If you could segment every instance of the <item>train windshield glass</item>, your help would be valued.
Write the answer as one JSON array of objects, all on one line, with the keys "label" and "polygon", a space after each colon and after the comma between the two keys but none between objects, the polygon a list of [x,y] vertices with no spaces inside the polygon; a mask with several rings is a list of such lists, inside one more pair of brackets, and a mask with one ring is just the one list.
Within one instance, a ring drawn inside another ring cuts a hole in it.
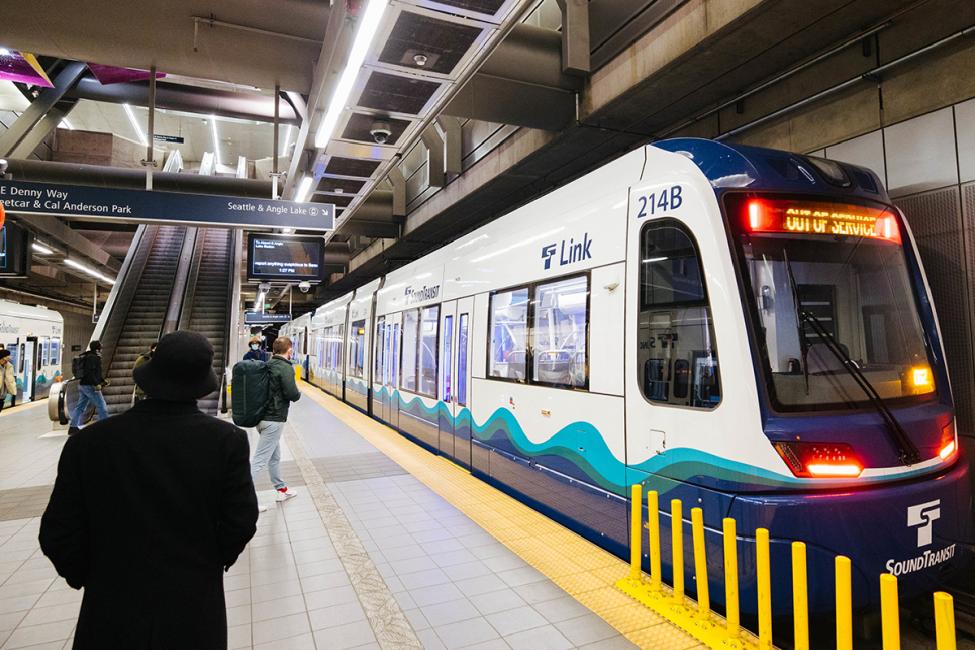
[{"label": "train windshield glass", "polygon": [[884,400],[911,401],[930,399],[935,395],[935,384],[908,274],[897,218],[889,211],[854,205],[794,200],[747,199],[735,207],[741,218],[740,238],[757,314],[757,323],[765,345],[771,398],[777,410],[794,411],[868,407],[869,399],[855,376],[858,370]]}]

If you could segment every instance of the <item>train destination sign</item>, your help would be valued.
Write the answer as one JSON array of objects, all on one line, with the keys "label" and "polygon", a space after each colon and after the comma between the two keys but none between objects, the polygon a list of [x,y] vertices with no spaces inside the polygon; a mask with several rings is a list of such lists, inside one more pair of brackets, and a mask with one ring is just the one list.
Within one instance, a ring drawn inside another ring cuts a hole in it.
[{"label": "train destination sign", "polygon": [[290,313],[275,313],[251,311],[246,311],[244,315],[245,319],[244,321],[246,325],[281,324],[290,322],[292,318]]},{"label": "train destination sign", "polygon": [[301,203],[279,200],[171,192],[105,188],[19,181],[0,180],[0,201],[8,212],[15,214],[46,215],[83,218],[91,220],[119,220],[134,222],[180,223],[213,226],[288,228],[317,231],[333,230],[335,210],[334,204],[316,203]]},{"label": "train destination sign", "polygon": [[747,223],[752,232],[790,233],[839,236],[844,237],[860,237],[901,243],[898,221],[890,211],[866,206],[827,202],[804,202],[781,200],[754,199],[747,202]]}]

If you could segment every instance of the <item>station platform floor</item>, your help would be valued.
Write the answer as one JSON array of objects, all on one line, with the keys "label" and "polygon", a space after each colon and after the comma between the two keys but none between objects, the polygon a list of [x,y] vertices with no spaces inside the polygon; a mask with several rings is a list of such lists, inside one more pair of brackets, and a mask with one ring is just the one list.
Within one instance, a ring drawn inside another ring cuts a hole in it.
[{"label": "station platform floor", "polygon": [[[302,385],[303,398],[293,406],[283,440],[282,463],[284,477],[300,496],[277,504],[266,476],[257,481],[259,497],[271,505],[260,517],[257,534],[225,579],[230,648],[343,650],[349,648],[528,650],[655,648],[680,650],[703,647],[693,638],[615,589],[614,582],[626,574],[628,565],[454,465],[410,443],[395,432],[308,385]],[[48,422],[45,402],[0,412],[0,650],[69,648],[82,594],[66,586],[37,547],[37,530],[55,478],[58,457],[66,435]]]}]

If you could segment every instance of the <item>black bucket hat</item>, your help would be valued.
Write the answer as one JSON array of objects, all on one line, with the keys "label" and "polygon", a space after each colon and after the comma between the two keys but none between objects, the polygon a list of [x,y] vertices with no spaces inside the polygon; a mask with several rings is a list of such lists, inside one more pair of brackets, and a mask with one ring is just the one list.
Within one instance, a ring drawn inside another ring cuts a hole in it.
[{"label": "black bucket hat", "polygon": [[208,339],[200,333],[189,331],[178,331],[166,335],[159,342],[151,358],[134,370],[133,376],[136,383],[151,398],[173,401],[186,401],[199,399],[215,391],[220,383],[213,370],[214,349]]}]

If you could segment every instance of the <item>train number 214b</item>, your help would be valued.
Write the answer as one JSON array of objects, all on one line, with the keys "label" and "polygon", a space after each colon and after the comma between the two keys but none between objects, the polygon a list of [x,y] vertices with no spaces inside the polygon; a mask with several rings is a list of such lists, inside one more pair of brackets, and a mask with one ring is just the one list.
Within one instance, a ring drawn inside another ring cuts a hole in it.
[{"label": "train number 214b", "polygon": [[638,219],[642,219],[655,214],[679,209],[683,203],[682,194],[682,188],[679,184],[649,194],[637,197],[637,202],[639,206]]}]

